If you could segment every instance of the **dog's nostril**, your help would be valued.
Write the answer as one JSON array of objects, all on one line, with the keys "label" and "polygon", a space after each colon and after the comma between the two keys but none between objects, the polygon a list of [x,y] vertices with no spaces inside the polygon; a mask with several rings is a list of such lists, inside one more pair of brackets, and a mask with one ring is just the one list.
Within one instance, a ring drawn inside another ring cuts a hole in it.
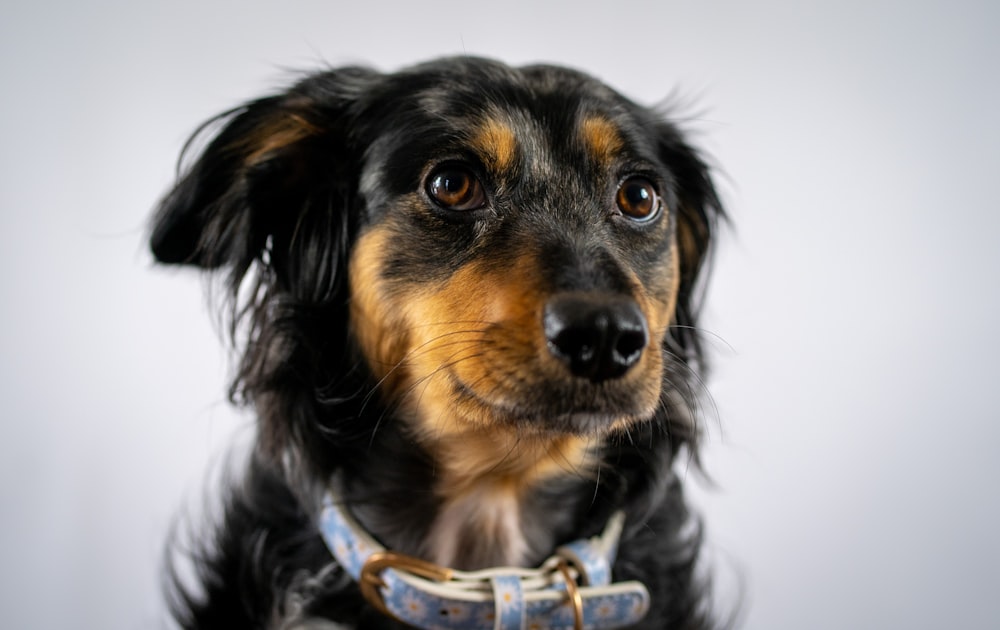
[{"label": "dog's nostril", "polygon": [[597,382],[620,377],[639,361],[648,340],[646,320],[634,301],[623,297],[580,294],[555,295],[545,307],[543,325],[550,352],[567,365],[572,374]]},{"label": "dog's nostril", "polygon": [[628,366],[635,364],[639,359],[647,341],[646,330],[643,328],[634,330],[625,330],[621,332],[614,349],[616,360],[622,364]]}]

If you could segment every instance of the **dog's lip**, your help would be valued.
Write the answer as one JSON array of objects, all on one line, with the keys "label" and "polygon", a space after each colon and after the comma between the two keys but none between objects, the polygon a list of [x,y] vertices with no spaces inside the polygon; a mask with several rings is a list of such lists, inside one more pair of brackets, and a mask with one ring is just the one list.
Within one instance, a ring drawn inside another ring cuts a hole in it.
[{"label": "dog's lip", "polygon": [[517,407],[486,400],[454,374],[449,374],[455,393],[460,397],[473,402],[477,405],[490,410],[495,416],[515,424],[530,423],[533,427],[573,433],[588,433],[605,430],[625,418],[634,416],[625,411],[617,413],[608,410],[580,408],[553,412],[549,410]]}]

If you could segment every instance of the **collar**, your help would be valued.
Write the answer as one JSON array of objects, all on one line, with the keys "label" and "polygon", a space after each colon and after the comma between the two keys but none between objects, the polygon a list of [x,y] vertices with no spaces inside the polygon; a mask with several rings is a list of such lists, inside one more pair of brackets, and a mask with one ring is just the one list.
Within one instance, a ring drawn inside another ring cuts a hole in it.
[{"label": "collar", "polygon": [[632,625],[643,618],[649,607],[649,593],[639,581],[611,582],[611,570],[624,520],[622,511],[613,515],[600,535],[563,545],[535,569],[501,567],[469,572],[442,567],[422,560],[387,550],[364,529],[333,494],[325,495],[319,526],[326,544],[338,562],[358,583],[364,597],[380,611],[411,626],[427,630],[526,630],[530,628],[546,628],[554,630],[602,630]]}]

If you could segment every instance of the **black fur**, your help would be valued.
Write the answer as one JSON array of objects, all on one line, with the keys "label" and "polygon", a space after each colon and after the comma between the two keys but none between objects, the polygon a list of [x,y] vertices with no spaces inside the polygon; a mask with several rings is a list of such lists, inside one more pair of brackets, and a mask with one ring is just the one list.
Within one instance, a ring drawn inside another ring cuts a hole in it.
[{"label": "black fur", "polygon": [[[673,323],[662,343],[665,360],[662,400],[652,419],[600,437],[600,475],[550,479],[533,491],[523,510],[529,540],[570,540],[599,532],[612,510],[626,509],[627,525],[614,571],[616,579],[640,579],[649,587],[653,605],[641,628],[701,628],[713,625],[705,605],[706,585],[695,576],[701,528],[687,509],[673,463],[683,447],[696,457],[698,400],[704,363],[697,323],[699,286],[721,209],[707,167],[677,128],[656,112],[634,104],[586,75],[555,67],[512,68],[481,59],[459,58],[431,62],[392,75],[350,67],[312,74],[282,94],[256,100],[217,117],[201,130],[218,129],[160,205],[150,241],[158,261],[228,271],[232,329],[242,353],[231,394],[236,401],[253,406],[259,418],[257,447],[241,479],[231,485],[222,521],[194,558],[201,584],[189,589],[177,584],[175,614],[183,628],[288,628],[319,618],[364,628],[397,628],[401,625],[371,610],[320,540],[315,524],[320,497],[332,474],[341,475],[352,510],[391,548],[417,554],[440,506],[431,490],[437,469],[432,455],[412,438],[397,414],[398,401],[384,398],[353,336],[347,270],[352,247],[366,227],[384,221],[399,197],[418,191],[427,165],[443,158],[469,160],[461,126],[489,107],[524,112],[560,137],[570,134],[579,111],[595,110],[613,119],[634,151],[635,164],[660,182],[680,251],[680,288]],[[504,264],[504,251],[529,235],[571,233],[567,224],[601,208],[580,155],[559,147],[552,159],[578,175],[544,184],[517,170],[490,191],[497,216],[458,221],[420,212],[392,219],[409,246],[394,250],[382,273],[395,281],[432,282],[446,278],[474,258]],[[573,262],[575,241],[545,247],[555,285],[623,284],[613,265],[622,264],[647,283],[667,250],[666,241],[638,228],[615,231],[616,245],[587,263]],[[570,198],[580,216],[523,212],[533,198],[558,204]],[[492,231],[488,242],[477,236],[476,223]],[[553,549],[537,548],[531,554],[544,559]]]}]

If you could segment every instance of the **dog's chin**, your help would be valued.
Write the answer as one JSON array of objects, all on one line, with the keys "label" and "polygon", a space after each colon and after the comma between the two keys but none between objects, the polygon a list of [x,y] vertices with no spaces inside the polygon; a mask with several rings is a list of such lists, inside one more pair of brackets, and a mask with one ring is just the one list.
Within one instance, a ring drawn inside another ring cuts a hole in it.
[{"label": "dog's chin", "polygon": [[560,392],[558,387],[546,387],[543,395],[534,392],[507,393],[501,397],[481,393],[454,377],[450,379],[452,398],[475,425],[511,429],[521,436],[558,436],[599,437],[642,421],[652,416],[655,408],[631,392],[625,392],[618,388],[599,390],[589,387]]},{"label": "dog's chin", "polygon": [[635,415],[597,411],[589,411],[579,410],[557,415],[538,416],[526,422],[537,428],[541,433],[548,434],[583,436],[602,436],[615,430],[622,429],[642,420]]},{"label": "dog's chin", "polygon": [[[520,436],[556,437],[560,436],[599,437],[643,421],[652,416],[654,412],[653,406],[648,408],[629,396],[584,396],[580,392],[568,393],[564,396],[550,396],[538,405],[527,402],[538,398],[529,394],[505,396],[503,400],[494,400],[459,382],[455,382],[455,397],[462,402],[463,407],[476,409],[475,416],[481,420],[480,424],[513,430]],[[579,399],[589,399],[587,407],[578,404]]]}]

